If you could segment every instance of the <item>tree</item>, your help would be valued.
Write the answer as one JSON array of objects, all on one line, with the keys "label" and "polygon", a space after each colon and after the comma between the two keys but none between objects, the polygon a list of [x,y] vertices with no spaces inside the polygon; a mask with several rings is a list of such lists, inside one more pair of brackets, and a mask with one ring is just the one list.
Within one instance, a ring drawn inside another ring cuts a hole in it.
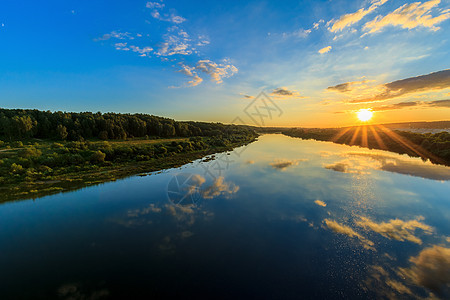
[{"label": "tree", "polygon": [[92,154],[90,158],[91,162],[95,163],[99,163],[104,162],[106,155],[106,154],[99,150]]},{"label": "tree", "polygon": [[107,140],[108,138],[108,132],[106,131],[101,131],[98,136],[99,138],[103,140]]},{"label": "tree", "polygon": [[66,139],[68,135],[67,128],[64,126],[60,124],[58,125],[56,130],[59,138],[63,140],[65,140]]}]

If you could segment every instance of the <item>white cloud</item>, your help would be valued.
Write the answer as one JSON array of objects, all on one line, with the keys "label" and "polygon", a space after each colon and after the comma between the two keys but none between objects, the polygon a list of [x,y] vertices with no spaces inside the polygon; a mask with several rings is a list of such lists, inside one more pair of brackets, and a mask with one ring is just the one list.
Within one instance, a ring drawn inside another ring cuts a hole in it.
[{"label": "white cloud", "polygon": [[332,46],[329,46],[325,47],[319,50],[318,53],[323,54],[329,52],[332,48]]},{"label": "white cloud", "polygon": [[110,33],[104,34],[103,36],[98,38],[94,39],[94,41],[103,41],[108,40],[112,38],[124,40],[124,39],[128,39],[132,40],[135,38],[130,34],[132,33],[126,32],[113,31]]},{"label": "white cloud", "polygon": [[156,54],[159,56],[169,56],[177,54],[184,55],[189,55],[193,53],[193,49],[191,48],[189,36],[184,30],[179,29],[175,26],[168,29],[168,33],[164,34],[164,42],[160,44],[160,46]]},{"label": "white cloud", "polygon": [[146,47],[140,48],[141,47],[131,45],[130,48],[132,51],[140,54],[140,56],[149,56],[153,50],[154,49],[150,47]]},{"label": "white cloud", "polygon": [[431,10],[440,4],[440,0],[432,0],[424,3],[418,2],[404,5],[395,10],[384,17],[380,15],[373,20],[365,24],[364,28],[369,34],[377,32],[388,26],[399,26],[406,29],[412,29],[418,27],[425,27],[435,31],[439,29],[436,25],[450,18],[450,9],[442,10],[434,16],[432,15]]},{"label": "white cloud", "polygon": [[218,64],[212,61],[208,60],[199,60],[196,65],[196,69],[201,71],[211,76],[211,79],[218,84],[223,82],[222,78],[227,78],[232,76],[238,72],[238,70],[235,66],[231,64],[226,60],[224,60],[224,63]]},{"label": "white cloud", "polygon": [[165,7],[165,4],[156,2],[147,2],[146,7],[152,9],[161,9]]},{"label": "white cloud", "polygon": [[165,8],[165,4],[157,2],[147,2],[146,7],[153,10],[150,13],[152,17],[158,20],[163,21],[171,22],[177,24],[183,23],[186,19],[180,16],[173,14],[161,14],[161,11]]}]

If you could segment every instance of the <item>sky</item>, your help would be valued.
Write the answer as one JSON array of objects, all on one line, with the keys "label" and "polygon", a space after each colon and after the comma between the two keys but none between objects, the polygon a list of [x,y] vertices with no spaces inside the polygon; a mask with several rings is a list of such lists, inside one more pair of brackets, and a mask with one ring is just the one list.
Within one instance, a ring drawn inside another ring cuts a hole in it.
[{"label": "sky", "polygon": [[37,1],[1,0],[0,5],[0,107],[64,111],[79,111],[135,113],[147,113],[176,119],[270,126],[335,127],[358,124],[356,110],[370,108],[374,113],[372,123],[450,120],[450,0],[411,1],[389,0],[344,1],[340,0],[317,1],[174,1],[103,1],[59,0]]}]

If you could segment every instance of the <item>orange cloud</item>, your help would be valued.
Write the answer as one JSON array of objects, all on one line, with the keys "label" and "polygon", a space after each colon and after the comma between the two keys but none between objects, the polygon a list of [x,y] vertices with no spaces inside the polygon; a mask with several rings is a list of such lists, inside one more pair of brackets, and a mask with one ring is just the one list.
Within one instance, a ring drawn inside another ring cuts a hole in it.
[{"label": "orange cloud", "polygon": [[399,26],[408,29],[412,29],[420,26],[429,28],[434,31],[435,31],[441,28],[435,26],[445,20],[450,18],[450,10],[443,10],[436,16],[431,15],[431,9],[437,6],[440,2],[440,0],[432,0],[424,3],[418,2],[404,5],[385,16],[378,16],[373,20],[365,24],[364,29],[368,31],[369,34],[382,30],[385,26]]}]

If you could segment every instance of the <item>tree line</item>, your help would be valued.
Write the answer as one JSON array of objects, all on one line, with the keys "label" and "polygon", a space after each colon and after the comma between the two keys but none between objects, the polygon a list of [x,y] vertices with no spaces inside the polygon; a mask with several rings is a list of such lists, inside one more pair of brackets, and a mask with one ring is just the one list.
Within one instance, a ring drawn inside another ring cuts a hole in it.
[{"label": "tree line", "polygon": [[13,109],[0,109],[0,137],[10,141],[30,138],[51,139],[77,141],[89,139],[97,139],[105,140],[124,139],[138,137],[180,137],[203,136],[213,136],[217,137],[254,132],[249,126],[227,125],[219,123],[193,122],[180,122],[172,119],[145,114],[100,113],[84,112],[56,112],[35,110]]}]

